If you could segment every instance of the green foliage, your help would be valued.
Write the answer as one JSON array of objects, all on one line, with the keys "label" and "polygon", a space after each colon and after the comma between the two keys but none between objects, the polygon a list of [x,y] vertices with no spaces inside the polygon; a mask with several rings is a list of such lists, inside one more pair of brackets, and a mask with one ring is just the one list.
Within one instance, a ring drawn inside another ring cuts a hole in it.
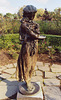
[{"label": "green foliage", "polygon": [[9,34],[5,35],[2,35],[0,38],[0,49],[4,49],[2,48],[8,49],[12,49],[17,50],[18,49],[19,51],[21,47],[19,39],[19,34]]},{"label": "green foliage", "polygon": [[49,13],[45,7],[45,10],[43,16],[43,20],[51,20],[51,15],[50,17]]},{"label": "green foliage", "polygon": [[61,20],[61,8],[57,8],[55,10],[54,8],[55,17],[54,15],[55,20]]},{"label": "green foliage", "polygon": [[[0,36],[0,49],[5,49],[9,51],[7,52],[12,58],[16,59],[18,56],[19,51],[20,53],[21,45],[19,39],[19,34],[8,34]],[[48,53],[52,59],[53,57],[53,55],[56,51],[57,49],[59,53],[61,50],[61,36],[51,35],[46,35],[46,39],[43,41],[44,40],[39,40],[39,44],[37,45],[39,45],[38,52],[41,53]],[[51,45],[51,49],[50,47]]]},{"label": "green foliage", "polygon": [[18,14],[19,18],[22,18],[23,16],[23,9],[25,6],[25,5],[19,9]]},{"label": "green foliage", "polygon": [[4,14],[0,13],[0,17],[3,17],[3,15]]},{"label": "green foliage", "polygon": [[0,22],[1,30],[0,28],[1,32],[1,33],[8,34],[13,34],[14,32],[14,34],[19,32],[20,22],[21,21],[17,20],[12,19],[14,20],[10,19],[3,19],[5,20],[0,20],[1,24]]},{"label": "green foliage", "polygon": [[7,54],[9,54],[13,59],[17,59],[18,57],[18,53],[20,52],[21,46],[19,39],[19,34],[8,34],[0,36],[0,49],[6,49],[7,50]]},{"label": "green foliage", "polygon": [[52,59],[52,55],[56,52],[56,49],[59,53],[61,50],[61,36],[56,36],[50,35],[46,35],[46,39],[44,41],[40,40],[39,41],[39,53],[48,53],[51,57]]},{"label": "green foliage", "polygon": [[59,35],[61,35],[61,21],[38,21],[38,22],[40,26],[40,32],[42,32],[46,34]]},{"label": "green foliage", "polygon": [[8,50],[7,54],[11,56],[13,59],[17,59],[18,58],[18,54],[17,53],[14,49],[9,49],[11,50]]},{"label": "green foliage", "polygon": [[38,18],[42,16],[44,12],[44,9],[40,8],[42,9],[37,9],[37,11],[35,15],[35,18]]},{"label": "green foliage", "polygon": [[13,14],[9,13],[5,13],[7,14],[3,16],[7,18],[12,18],[13,16]]}]

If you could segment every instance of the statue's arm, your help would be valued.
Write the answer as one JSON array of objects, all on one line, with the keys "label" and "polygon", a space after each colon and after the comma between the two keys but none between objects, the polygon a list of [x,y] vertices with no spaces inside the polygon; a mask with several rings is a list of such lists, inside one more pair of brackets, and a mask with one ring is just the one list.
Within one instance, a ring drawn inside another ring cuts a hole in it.
[{"label": "statue's arm", "polygon": [[38,39],[39,35],[34,33],[34,32],[29,29],[26,25],[26,23],[22,23],[22,25],[21,26],[24,31],[32,37],[36,39]]}]

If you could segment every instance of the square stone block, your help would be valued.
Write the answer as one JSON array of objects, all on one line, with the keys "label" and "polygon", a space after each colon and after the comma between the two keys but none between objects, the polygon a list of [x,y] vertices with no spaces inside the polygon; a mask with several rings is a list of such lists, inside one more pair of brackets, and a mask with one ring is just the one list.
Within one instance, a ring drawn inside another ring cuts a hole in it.
[{"label": "square stone block", "polygon": [[[28,95],[30,96],[26,95],[22,95],[21,92],[20,94],[18,90],[17,96],[17,100],[43,100],[43,96],[41,86],[40,82],[37,82],[37,83],[40,87],[40,88],[39,92],[33,95]],[[19,85],[20,86],[22,83],[19,84]]]}]

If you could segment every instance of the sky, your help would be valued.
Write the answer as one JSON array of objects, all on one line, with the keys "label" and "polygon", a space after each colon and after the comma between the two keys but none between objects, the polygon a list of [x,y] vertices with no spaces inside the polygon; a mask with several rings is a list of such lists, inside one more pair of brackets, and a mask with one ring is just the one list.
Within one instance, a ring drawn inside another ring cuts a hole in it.
[{"label": "sky", "polygon": [[25,5],[33,5],[38,9],[43,8],[43,9],[47,8],[48,11],[54,11],[54,9],[60,7],[61,9],[61,0],[0,0],[0,13],[4,14],[9,13],[13,13],[11,14],[16,13],[17,13],[19,9]]}]

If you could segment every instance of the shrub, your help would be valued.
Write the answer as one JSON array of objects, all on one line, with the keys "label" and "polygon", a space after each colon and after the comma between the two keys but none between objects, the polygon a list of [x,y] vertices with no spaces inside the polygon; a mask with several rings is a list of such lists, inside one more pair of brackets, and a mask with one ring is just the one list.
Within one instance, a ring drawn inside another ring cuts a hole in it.
[{"label": "shrub", "polygon": [[2,35],[0,38],[0,49],[4,49],[2,48],[8,49],[12,49],[12,48],[16,50],[19,49],[19,51],[21,47],[19,39],[19,34],[8,34],[6,35]]},{"label": "shrub", "polygon": [[[61,46],[61,36],[48,35],[46,35],[46,39],[44,41],[40,40],[39,41],[39,53],[49,53],[51,51],[52,54],[54,54],[56,50],[57,49],[60,53],[61,49],[60,50]],[[52,49],[49,49],[48,46],[52,46]],[[50,51],[49,52],[49,50],[50,50]]]},{"label": "shrub", "polygon": [[39,23],[40,27],[40,31],[42,34],[42,32],[46,34],[59,35],[61,35],[61,21],[37,21],[37,23]]},{"label": "shrub", "polygon": [[[19,34],[5,34],[7,35],[2,35],[0,38],[0,49],[7,49],[8,50],[8,54],[13,58],[17,58],[19,51],[20,53],[21,45],[19,39]],[[39,45],[38,52],[41,53],[48,53],[51,57],[52,59],[52,55],[57,51],[60,52],[61,50],[61,36],[51,35],[46,35],[46,39],[44,40],[39,40],[39,44],[37,45]],[[53,47],[51,48],[47,47],[49,46]]]},{"label": "shrub", "polygon": [[20,22],[19,20],[10,19],[6,19],[4,20],[0,20],[2,22],[0,23],[1,29],[1,33],[8,34],[18,33],[19,32]]}]

